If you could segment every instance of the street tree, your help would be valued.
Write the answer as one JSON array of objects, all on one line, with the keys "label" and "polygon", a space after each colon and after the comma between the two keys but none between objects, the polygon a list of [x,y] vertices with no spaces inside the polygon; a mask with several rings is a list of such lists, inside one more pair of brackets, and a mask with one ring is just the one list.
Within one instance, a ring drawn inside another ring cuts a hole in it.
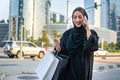
[{"label": "street tree", "polygon": [[3,18],[1,21],[0,19],[0,23],[5,23],[5,20]]}]

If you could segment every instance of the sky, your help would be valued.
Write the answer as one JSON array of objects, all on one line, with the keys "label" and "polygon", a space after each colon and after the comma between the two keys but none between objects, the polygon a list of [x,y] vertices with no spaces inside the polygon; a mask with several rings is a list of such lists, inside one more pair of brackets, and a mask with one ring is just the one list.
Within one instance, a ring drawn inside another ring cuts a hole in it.
[{"label": "sky", "polygon": [[[67,0],[51,0],[51,5],[50,10],[56,12],[57,12],[66,16],[67,12]],[[9,17],[9,1],[11,0],[0,0],[1,1],[0,4],[0,20],[5,19],[6,21]],[[81,2],[82,1],[84,0],[69,0],[70,2],[70,9],[69,7],[70,11],[70,16],[72,13],[73,9],[79,6],[80,6],[84,7],[83,6]]]},{"label": "sky", "polygon": [[[51,4],[52,4],[50,9],[52,10],[50,11],[54,11],[62,14],[66,16],[67,14],[67,0],[51,0]],[[72,11],[77,7],[79,6],[83,7],[82,3],[81,2],[85,0],[68,0],[70,1],[70,5],[69,9],[70,11],[70,15],[72,15]]]},{"label": "sky", "polygon": [[0,20],[5,19],[6,21],[9,17],[9,0],[0,0]]}]

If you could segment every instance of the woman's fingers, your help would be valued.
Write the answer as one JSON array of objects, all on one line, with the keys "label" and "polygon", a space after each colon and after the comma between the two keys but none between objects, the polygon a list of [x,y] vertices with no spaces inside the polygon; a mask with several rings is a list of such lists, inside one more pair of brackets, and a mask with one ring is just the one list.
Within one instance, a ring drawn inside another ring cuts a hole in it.
[{"label": "woman's fingers", "polygon": [[55,49],[58,53],[59,52],[61,51],[61,48],[59,44],[55,45]]},{"label": "woman's fingers", "polygon": [[60,43],[60,41],[58,37],[56,37],[55,39],[54,37],[54,42],[58,44]]},{"label": "woman's fingers", "polygon": [[55,51],[60,52],[61,50],[60,43],[60,39],[57,37],[54,38],[55,47]]}]

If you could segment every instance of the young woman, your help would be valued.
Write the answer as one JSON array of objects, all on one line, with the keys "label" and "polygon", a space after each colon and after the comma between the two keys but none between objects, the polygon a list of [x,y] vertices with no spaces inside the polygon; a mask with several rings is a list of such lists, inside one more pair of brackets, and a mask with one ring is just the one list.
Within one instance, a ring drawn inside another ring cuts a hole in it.
[{"label": "young woman", "polygon": [[68,55],[70,58],[67,68],[65,71],[66,71],[66,73],[60,76],[59,80],[92,80],[93,61],[94,54],[93,53],[94,51],[98,49],[98,39],[99,39],[97,34],[94,30],[90,30],[88,21],[88,17],[86,11],[81,7],[77,7],[73,12],[72,16],[72,20],[74,25],[74,27],[64,32],[64,33],[61,39],[55,38],[55,45],[56,43],[55,47],[56,51],[60,54]]}]

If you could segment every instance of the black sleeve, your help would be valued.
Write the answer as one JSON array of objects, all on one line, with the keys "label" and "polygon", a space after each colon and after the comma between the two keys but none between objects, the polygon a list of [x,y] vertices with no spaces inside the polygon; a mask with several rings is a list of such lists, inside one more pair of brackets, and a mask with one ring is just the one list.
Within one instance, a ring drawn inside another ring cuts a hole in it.
[{"label": "black sleeve", "polygon": [[62,54],[67,55],[66,45],[65,42],[66,44],[66,39],[67,37],[66,32],[65,32],[60,40],[60,43],[61,51],[58,53]]},{"label": "black sleeve", "polygon": [[99,38],[97,34],[94,30],[91,30],[91,36],[90,36],[88,41],[86,37],[84,41],[84,42],[83,46],[84,44],[84,49],[90,51],[94,51],[98,50],[98,42]]}]

